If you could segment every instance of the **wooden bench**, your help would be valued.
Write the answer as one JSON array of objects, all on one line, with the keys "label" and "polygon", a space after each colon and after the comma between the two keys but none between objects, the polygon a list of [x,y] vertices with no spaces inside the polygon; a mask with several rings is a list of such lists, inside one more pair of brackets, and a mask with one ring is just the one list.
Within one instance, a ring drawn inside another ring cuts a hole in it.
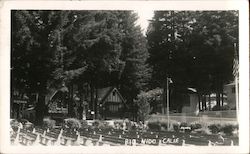
[{"label": "wooden bench", "polygon": [[50,130],[43,135],[41,135],[40,143],[44,145],[59,145],[60,143],[60,137],[62,132],[61,130],[57,130],[51,129],[53,130]]},{"label": "wooden bench", "polygon": [[81,131],[80,132],[80,145],[85,145],[89,144],[94,145],[99,145],[103,143],[101,142],[100,141],[100,137],[101,135],[96,133],[96,131],[86,129]]},{"label": "wooden bench", "polygon": [[11,144],[14,144],[15,141],[18,136],[18,132],[13,132],[10,136],[10,140]]},{"label": "wooden bench", "polygon": [[21,143],[23,139],[22,140],[23,137],[23,135],[24,137],[27,132],[27,130],[25,129],[20,129],[18,137],[20,137],[18,139],[19,143]]},{"label": "wooden bench", "polygon": [[26,134],[25,133],[22,137],[21,144],[26,145],[33,145],[37,139],[38,137],[38,135],[34,133],[30,132],[27,131]]},{"label": "wooden bench", "polygon": [[125,138],[121,138],[112,136],[108,136],[104,135],[106,136],[102,136],[102,142],[106,143],[110,143],[108,144],[116,146],[119,145],[125,145]]},{"label": "wooden bench", "polygon": [[202,138],[198,138],[193,137],[185,139],[185,144],[188,145],[193,145],[204,146],[208,146],[209,144],[213,145],[213,142],[210,141]]},{"label": "wooden bench", "polygon": [[77,143],[80,141],[77,141],[78,137],[78,133],[74,131],[72,132],[68,131],[64,131],[62,134],[61,139],[60,137],[61,141],[61,145],[67,145],[65,146],[72,145],[77,145],[81,143]]},{"label": "wooden bench", "polygon": [[44,135],[45,131],[44,129],[40,128],[35,128],[35,132],[33,132],[40,135]]}]

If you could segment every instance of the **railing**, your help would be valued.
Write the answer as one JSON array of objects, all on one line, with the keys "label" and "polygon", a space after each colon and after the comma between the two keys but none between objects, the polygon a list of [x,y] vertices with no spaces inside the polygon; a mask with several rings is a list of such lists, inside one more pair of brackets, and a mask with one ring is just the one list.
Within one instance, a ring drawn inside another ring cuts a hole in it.
[{"label": "railing", "polygon": [[199,117],[206,116],[211,117],[226,118],[236,118],[236,111],[234,110],[226,110],[224,111],[203,111],[205,112],[201,111],[197,114],[199,115],[194,115],[196,114],[194,112],[186,113],[172,113],[169,115],[174,116],[194,116],[198,117],[199,116]]},{"label": "railing", "polygon": [[[195,122],[204,123],[204,122],[208,124],[211,123],[221,123],[238,124],[237,119],[232,116],[230,118],[230,112],[220,111],[211,111],[207,112],[202,112],[204,113],[197,115],[199,116],[195,116],[189,113],[185,114],[184,113],[176,114],[172,114],[169,116],[170,120],[180,122],[185,122],[190,123]],[[167,115],[151,115],[149,119],[149,121],[164,121],[167,119]],[[232,112],[232,114],[236,114],[234,113]]]}]

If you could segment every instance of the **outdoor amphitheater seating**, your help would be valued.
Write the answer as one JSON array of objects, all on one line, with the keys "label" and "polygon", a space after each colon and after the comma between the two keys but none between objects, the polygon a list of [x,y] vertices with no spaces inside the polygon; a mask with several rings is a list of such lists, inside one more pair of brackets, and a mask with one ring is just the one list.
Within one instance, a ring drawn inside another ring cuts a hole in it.
[{"label": "outdoor amphitheater seating", "polygon": [[23,141],[22,140],[22,137],[25,136],[25,135],[27,131],[26,129],[20,129],[19,132],[19,142]]},{"label": "outdoor amphitheater seating", "polygon": [[26,132],[25,133],[22,137],[21,142],[21,144],[26,145],[33,145],[38,138],[38,135],[28,131]]},{"label": "outdoor amphitheater seating", "polygon": [[39,135],[44,135],[45,131],[44,129],[37,127],[35,128],[34,128],[33,132]]},{"label": "outdoor amphitheater seating", "polygon": [[78,132],[74,131],[69,131],[70,130],[66,131],[63,131],[62,135],[60,139],[61,139],[61,145],[67,145],[65,146],[70,145],[75,145],[79,144],[77,142],[78,136]]},{"label": "outdoor amphitheater seating", "polygon": [[116,137],[108,135],[104,135],[106,136],[102,136],[102,141],[110,144],[111,145],[125,145],[125,139],[123,138]]},{"label": "outdoor amphitheater seating", "polygon": [[44,145],[58,145],[60,142],[60,137],[62,133],[62,130],[58,129],[50,129],[52,130],[48,130],[45,134],[46,135],[41,135],[40,143]]},{"label": "outdoor amphitheater seating", "polygon": [[102,146],[106,145],[113,146],[123,146],[158,145],[163,145],[161,146],[170,145],[188,146],[193,145],[205,146],[222,145],[237,145],[237,138],[229,137],[224,137],[217,135],[209,134],[191,133],[183,132],[151,131],[142,131],[137,129],[131,130],[116,129],[108,127],[109,128],[101,128],[85,127],[81,129],[77,130],[73,129],[46,129],[39,127],[34,128],[33,131],[23,128],[22,130],[19,126],[18,130],[11,130],[11,143],[15,145],[15,143],[19,143],[23,145],[35,145],[38,143],[44,145],[57,145],[70,146],[74,145],[93,146]]}]

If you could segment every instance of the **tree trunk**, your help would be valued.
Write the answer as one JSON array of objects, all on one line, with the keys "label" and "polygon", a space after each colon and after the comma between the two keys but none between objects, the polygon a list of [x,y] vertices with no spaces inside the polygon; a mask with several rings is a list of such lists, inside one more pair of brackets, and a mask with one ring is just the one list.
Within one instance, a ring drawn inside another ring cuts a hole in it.
[{"label": "tree trunk", "polygon": [[224,105],[224,101],[223,88],[222,90],[222,94],[220,95],[222,95],[221,100],[222,100],[221,103],[222,108]]},{"label": "tree trunk", "polygon": [[220,94],[217,90],[216,95],[216,104],[220,110]]},{"label": "tree trunk", "polygon": [[99,118],[99,114],[98,101],[98,90],[99,89],[95,88],[95,119],[98,119]]},{"label": "tree trunk", "polygon": [[209,93],[208,97],[209,105],[209,110],[211,110],[211,98]]},{"label": "tree trunk", "polygon": [[198,94],[198,99],[199,107],[199,111],[201,111],[201,96],[202,95]]},{"label": "tree trunk", "polygon": [[202,111],[205,111],[206,109],[206,95],[202,95]]},{"label": "tree trunk", "polygon": [[[91,98],[89,99],[91,99],[90,103],[91,101],[90,105],[90,109],[91,111],[95,111],[94,108],[94,101],[95,103],[94,96],[94,87],[91,82],[90,88],[90,92]],[[93,116],[95,115],[91,114],[91,118],[95,119],[94,118]]]},{"label": "tree trunk", "polygon": [[206,111],[207,109],[207,95],[205,93],[204,98],[204,105]]},{"label": "tree trunk", "polygon": [[162,109],[162,114],[166,114],[166,93],[167,89],[166,85],[167,87],[166,81],[164,81],[163,90],[163,96]]},{"label": "tree trunk", "polygon": [[45,99],[45,95],[42,91],[41,93],[39,93],[38,97],[38,101],[35,109],[36,113],[35,121],[36,125],[41,126],[43,123],[43,119],[46,113]]},{"label": "tree trunk", "polygon": [[69,87],[69,96],[68,111],[68,115],[71,117],[73,117],[74,113],[73,104],[74,103],[73,100],[73,85],[71,84],[67,87]]}]

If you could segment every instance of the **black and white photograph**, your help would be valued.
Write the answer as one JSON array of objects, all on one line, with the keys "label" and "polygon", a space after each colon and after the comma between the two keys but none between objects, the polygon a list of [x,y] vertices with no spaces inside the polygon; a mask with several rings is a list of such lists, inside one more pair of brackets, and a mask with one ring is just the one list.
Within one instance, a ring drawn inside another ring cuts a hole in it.
[{"label": "black and white photograph", "polygon": [[[16,7],[9,9],[9,31],[2,30],[9,35],[9,51],[5,54],[9,54],[7,73],[10,80],[5,84],[9,85],[9,102],[4,102],[8,107],[7,131],[4,132],[11,148],[22,147],[41,148],[45,147],[56,148],[64,147],[73,148],[104,147],[108,148],[117,147],[145,147],[164,148],[165,152],[169,148],[197,147],[202,148],[236,148],[240,146],[240,137],[242,124],[240,119],[244,105],[249,109],[249,98],[242,98],[241,89],[249,95],[248,81],[243,81],[240,70],[245,70],[241,64],[240,56],[248,56],[248,48],[241,52],[240,15],[240,9],[235,8],[231,9],[161,9],[153,8],[142,9],[138,7],[125,9],[107,8],[92,8],[76,9],[64,6],[63,9],[47,8],[20,8]],[[243,89],[242,85],[247,84],[247,88]]]}]

